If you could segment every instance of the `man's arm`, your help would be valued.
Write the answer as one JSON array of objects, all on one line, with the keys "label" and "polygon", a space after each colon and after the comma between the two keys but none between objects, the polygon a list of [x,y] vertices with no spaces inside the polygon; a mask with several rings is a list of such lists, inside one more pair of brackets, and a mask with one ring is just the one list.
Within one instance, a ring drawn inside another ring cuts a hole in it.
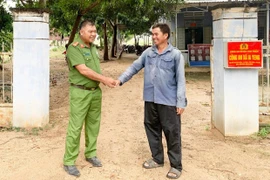
[{"label": "man's arm", "polygon": [[184,70],[185,65],[185,61],[183,55],[180,53],[179,53],[176,58],[176,72],[177,90],[177,114],[182,114],[184,110],[184,109],[187,105],[186,92],[186,87],[185,72],[185,68]]},{"label": "man's arm", "polygon": [[101,82],[106,85],[110,87],[115,87],[116,83],[116,81],[111,78],[107,77],[97,73],[90,68],[89,68],[85,65],[84,58],[82,54],[77,48],[78,43],[73,43],[73,44],[69,46],[67,52],[67,56],[70,68],[76,68],[79,72],[79,73],[88,78],[93,80]]},{"label": "man's arm", "polygon": [[116,81],[113,79],[109,77],[107,77],[97,73],[91,69],[89,68],[84,64],[78,64],[80,65],[76,65],[75,67],[80,73],[81,74],[86,77],[93,80],[101,82],[106,85],[110,87],[111,87],[111,88],[116,86]]},{"label": "man's arm", "polygon": [[137,60],[133,62],[133,64],[129,67],[127,68],[125,72],[121,74],[116,83],[116,85],[121,85],[128,81],[129,80],[143,68],[144,68],[145,64],[145,59],[147,54],[150,49],[146,49],[148,50],[145,50]]}]

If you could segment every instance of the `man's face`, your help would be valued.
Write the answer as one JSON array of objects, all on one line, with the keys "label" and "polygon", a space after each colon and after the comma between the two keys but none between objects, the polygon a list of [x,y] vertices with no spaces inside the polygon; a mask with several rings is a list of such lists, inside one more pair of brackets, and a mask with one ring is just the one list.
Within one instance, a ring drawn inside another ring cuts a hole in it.
[{"label": "man's face", "polygon": [[83,27],[80,31],[80,35],[82,39],[85,43],[92,43],[94,42],[97,35],[97,31],[95,26],[94,25],[92,26],[87,24],[87,25]]},{"label": "man's face", "polygon": [[159,45],[165,42],[167,42],[168,33],[167,35],[167,33],[165,34],[162,33],[160,29],[161,28],[155,28],[153,29],[152,30],[152,37],[154,44],[158,46]]}]

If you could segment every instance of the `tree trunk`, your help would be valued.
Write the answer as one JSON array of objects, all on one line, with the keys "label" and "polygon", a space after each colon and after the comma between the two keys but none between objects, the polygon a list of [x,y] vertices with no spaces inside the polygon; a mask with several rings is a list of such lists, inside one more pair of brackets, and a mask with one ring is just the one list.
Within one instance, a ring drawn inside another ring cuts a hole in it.
[{"label": "tree trunk", "polygon": [[[102,1],[100,0],[96,0],[95,2],[91,3],[88,7],[81,11],[82,10],[78,10],[76,19],[73,26],[71,34],[70,34],[68,43],[65,45],[66,51],[68,47],[73,41],[78,28],[82,17],[84,15],[99,4]],[[65,60],[68,65],[68,63],[67,56],[66,58],[65,56]],[[46,0],[43,0],[45,2],[46,4]],[[41,0],[39,0],[41,1],[43,1]]]},{"label": "tree trunk", "polygon": [[135,48],[137,46],[137,42],[136,35],[135,33],[134,36]]},{"label": "tree trunk", "polygon": [[104,47],[103,41],[104,35],[102,39],[102,37],[99,37],[100,44],[100,48],[103,49]]},{"label": "tree trunk", "polygon": [[117,58],[116,57],[117,48],[116,50],[117,37],[117,25],[115,24],[116,25],[112,25],[113,31],[113,38],[111,52],[111,57]]},{"label": "tree trunk", "polygon": [[66,46],[66,50],[69,44],[70,45],[73,41],[78,28],[80,23],[80,21],[83,15],[84,15],[90,11],[92,9],[98,5],[101,1],[102,0],[96,0],[95,2],[91,3],[88,7],[83,10],[78,10],[76,19],[74,24],[73,27],[72,31],[69,38],[68,44]]},{"label": "tree trunk", "polygon": [[72,31],[69,38],[68,44],[66,46],[66,50],[67,48],[73,41],[79,25],[80,23],[80,19],[81,21],[82,16],[80,12],[79,10],[74,24],[73,27]]},{"label": "tree trunk", "polygon": [[108,61],[109,60],[108,51],[108,46],[107,31],[106,23],[105,21],[103,25],[102,28],[103,26],[104,40],[104,52],[103,57],[104,61]]}]

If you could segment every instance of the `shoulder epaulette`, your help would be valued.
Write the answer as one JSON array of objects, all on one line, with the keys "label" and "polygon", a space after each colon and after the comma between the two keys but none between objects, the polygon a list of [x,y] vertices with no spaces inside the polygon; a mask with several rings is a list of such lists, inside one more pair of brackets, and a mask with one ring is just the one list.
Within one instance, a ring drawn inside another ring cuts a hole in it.
[{"label": "shoulder epaulette", "polygon": [[75,42],[71,45],[76,46],[80,43],[79,42]]}]

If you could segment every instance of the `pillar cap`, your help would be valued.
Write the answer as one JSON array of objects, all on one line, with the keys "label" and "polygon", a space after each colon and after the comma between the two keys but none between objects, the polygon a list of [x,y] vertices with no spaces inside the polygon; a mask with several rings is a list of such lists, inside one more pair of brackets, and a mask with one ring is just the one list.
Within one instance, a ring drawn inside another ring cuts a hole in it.
[{"label": "pillar cap", "polygon": [[16,13],[23,12],[29,12],[40,13],[41,14],[45,12],[46,13],[50,13],[50,10],[47,8],[11,8],[9,9],[13,12],[18,12]]},{"label": "pillar cap", "polygon": [[49,9],[39,8],[12,8],[11,11],[13,14],[13,18],[14,22],[43,22],[48,23],[49,21]]},{"label": "pillar cap", "polygon": [[257,8],[266,2],[257,1],[247,2],[249,1],[244,2],[232,1],[231,2],[227,2],[222,4],[219,4],[215,6],[211,7],[210,8],[211,11],[218,9],[223,9],[238,8],[252,8],[253,7]]},{"label": "pillar cap", "polygon": [[258,8],[256,7],[234,7],[236,6],[228,8],[230,7],[225,8],[225,7],[212,10],[212,12],[213,20],[226,19],[238,18],[242,19],[251,18],[257,18],[257,12]]}]

